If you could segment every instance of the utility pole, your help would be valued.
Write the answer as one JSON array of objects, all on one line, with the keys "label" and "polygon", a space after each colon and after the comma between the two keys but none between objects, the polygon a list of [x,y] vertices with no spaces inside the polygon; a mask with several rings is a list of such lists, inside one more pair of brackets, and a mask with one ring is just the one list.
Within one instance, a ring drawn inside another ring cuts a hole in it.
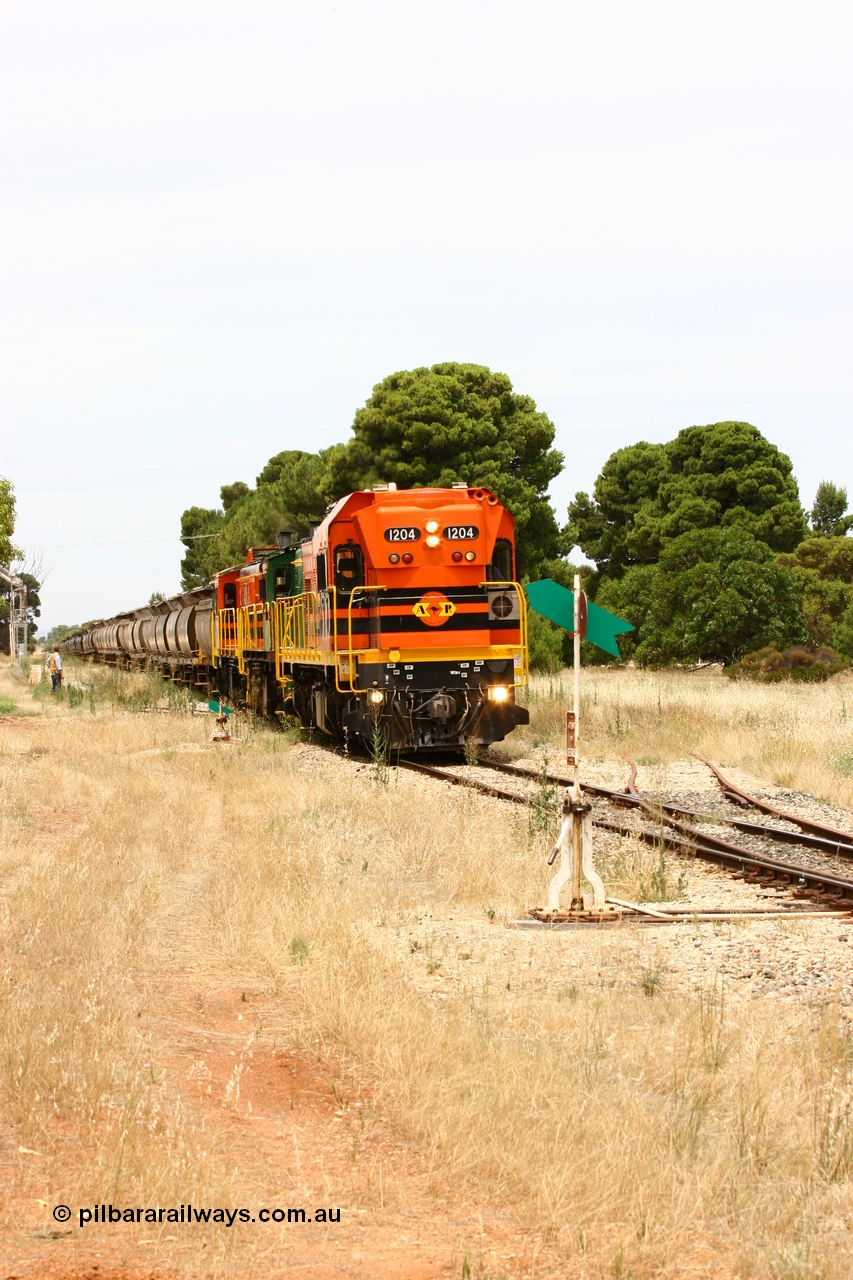
[{"label": "utility pole", "polygon": [[10,609],[9,618],[9,652],[12,663],[26,656],[27,627],[26,616],[26,587],[20,578],[9,570],[0,566],[0,579],[8,585]]}]

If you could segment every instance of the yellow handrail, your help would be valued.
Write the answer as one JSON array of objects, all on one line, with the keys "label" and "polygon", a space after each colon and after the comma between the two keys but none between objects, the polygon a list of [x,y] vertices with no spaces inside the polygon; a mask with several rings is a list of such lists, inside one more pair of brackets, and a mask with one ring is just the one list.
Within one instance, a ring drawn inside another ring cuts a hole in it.
[{"label": "yellow handrail", "polygon": [[245,655],[247,651],[263,652],[266,647],[266,636],[268,616],[268,606],[262,602],[257,602],[250,605],[241,606],[237,611],[236,645],[237,649],[238,667],[241,674],[246,675],[246,666]]},{"label": "yellow handrail", "polygon": [[[362,693],[367,690],[356,690],[354,685],[356,671],[353,645],[352,620],[353,601],[357,592],[388,591],[387,585],[381,584],[373,584],[353,587],[350,593],[347,611],[347,629],[349,672],[348,670],[349,689],[342,688],[339,682],[338,675],[339,663],[335,662],[335,678],[337,691],[341,692]],[[364,646],[369,649],[369,644]],[[369,611],[369,603],[367,607]]]},{"label": "yellow handrail", "polygon": [[[335,685],[338,692],[358,695],[368,691],[355,688],[357,650],[354,646],[353,611],[358,606],[357,595],[390,590],[387,584],[372,584],[352,588],[347,604],[347,648],[339,647],[337,627],[338,619],[337,594],[333,585],[328,588],[329,649],[319,649],[322,616],[327,610],[318,593],[309,592],[275,601],[269,606],[270,646],[275,654],[276,679],[282,684],[290,675],[284,669],[285,664],[295,662],[334,663]],[[519,620],[521,665],[511,687],[520,688],[529,682],[528,618],[526,597],[519,583],[508,581],[485,581],[478,584],[480,588],[500,588],[514,591],[519,601]],[[342,656],[348,658],[348,669],[341,684],[340,660]],[[242,648],[253,648],[249,643]]]},{"label": "yellow handrail", "polygon": [[325,659],[336,661],[338,651],[336,629],[336,598],[334,586],[329,588],[330,650],[322,650],[318,647],[319,621],[324,610],[319,594],[315,592],[307,592],[295,597],[289,597],[275,601],[272,608],[273,628],[273,646],[276,656],[276,674],[279,681],[285,679],[284,662],[299,661],[321,662]]},{"label": "yellow handrail", "polygon": [[521,657],[521,678],[514,681],[512,688],[525,687],[529,681],[528,613],[526,597],[522,586],[516,581],[490,581],[486,580],[477,585],[483,588],[513,588],[519,601],[519,622]]},{"label": "yellow handrail", "polygon": [[234,656],[236,652],[237,632],[236,610],[231,608],[214,611],[211,635],[212,653],[212,661],[214,666],[218,656]]}]

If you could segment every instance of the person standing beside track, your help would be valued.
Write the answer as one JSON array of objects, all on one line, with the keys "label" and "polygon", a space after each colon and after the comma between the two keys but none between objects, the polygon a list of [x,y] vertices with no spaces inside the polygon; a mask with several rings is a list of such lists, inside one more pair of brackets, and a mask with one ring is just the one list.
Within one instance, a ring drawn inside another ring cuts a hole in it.
[{"label": "person standing beside track", "polygon": [[46,669],[50,672],[52,688],[54,694],[60,691],[62,683],[63,673],[62,661],[59,648],[57,646],[49,656],[46,665]]}]

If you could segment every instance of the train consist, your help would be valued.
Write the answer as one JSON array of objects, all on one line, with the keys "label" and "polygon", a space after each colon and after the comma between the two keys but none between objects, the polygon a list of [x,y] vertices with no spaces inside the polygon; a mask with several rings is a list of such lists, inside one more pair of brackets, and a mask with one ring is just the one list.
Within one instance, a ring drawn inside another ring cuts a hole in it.
[{"label": "train consist", "polygon": [[353,493],[337,502],[301,542],[283,531],[276,546],[251,549],[244,564],[217,572],[210,585],[96,624],[69,637],[65,648],[89,659],[123,666],[144,665],[266,717],[288,712],[334,738],[373,740],[378,726],[390,750],[458,749],[468,741],[487,746],[528,720],[528,711],[515,703],[516,692],[528,679],[527,613],[524,592],[516,578],[513,520],[494,493],[459,483],[450,489],[397,490],[393,484]]}]

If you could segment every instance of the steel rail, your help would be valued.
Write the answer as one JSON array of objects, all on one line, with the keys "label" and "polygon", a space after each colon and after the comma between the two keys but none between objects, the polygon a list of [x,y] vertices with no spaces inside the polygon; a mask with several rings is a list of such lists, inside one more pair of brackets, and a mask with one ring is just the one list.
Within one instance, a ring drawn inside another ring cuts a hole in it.
[{"label": "steel rail", "polygon": [[853,834],[832,827],[783,810],[747,793],[732,783],[709,761],[699,756],[693,757],[712,771],[715,776],[725,797],[741,807],[751,807],[781,820],[787,821],[799,827],[801,831],[820,837],[828,841],[837,841],[848,847],[853,846]]},{"label": "steel rail", "polygon": [[[654,802],[657,809],[674,817],[683,817],[715,822],[732,827],[746,834],[772,839],[779,843],[811,848],[842,857],[853,859],[853,835],[815,824],[803,823],[801,831],[794,832],[723,815],[707,814],[672,803]],[[547,773],[537,773],[505,764],[481,761],[479,765],[508,775],[535,780],[541,779],[552,785],[566,786],[567,778]],[[583,789],[591,794],[628,806],[639,807],[644,797],[631,789],[621,792],[584,782]],[[802,820],[767,806],[767,811],[770,816],[800,824]],[[816,834],[805,834],[812,829]],[[742,804],[746,801],[735,801]]]},{"label": "steel rail", "polygon": [[[735,876],[749,882],[791,891],[800,896],[853,910],[853,881],[826,874],[813,868],[786,862],[760,854],[696,829],[671,817],[664,819],[672,829],[649,830],[594,817],[594,825],[617,834],[632,836],[656,847],[674,850],[721,865],[734,872]],[[440,768],[401,758],[397,766],[513,803],[530,804],[529,796]],[[648,816],[659,817],[653,804],[638,796],[590,785],[582,790],[619,804],[642,808]],[[536,779],[537,775],[498,765],[497,770]],[[565,785],[565,780],[545,775],[538,776]]]}]

